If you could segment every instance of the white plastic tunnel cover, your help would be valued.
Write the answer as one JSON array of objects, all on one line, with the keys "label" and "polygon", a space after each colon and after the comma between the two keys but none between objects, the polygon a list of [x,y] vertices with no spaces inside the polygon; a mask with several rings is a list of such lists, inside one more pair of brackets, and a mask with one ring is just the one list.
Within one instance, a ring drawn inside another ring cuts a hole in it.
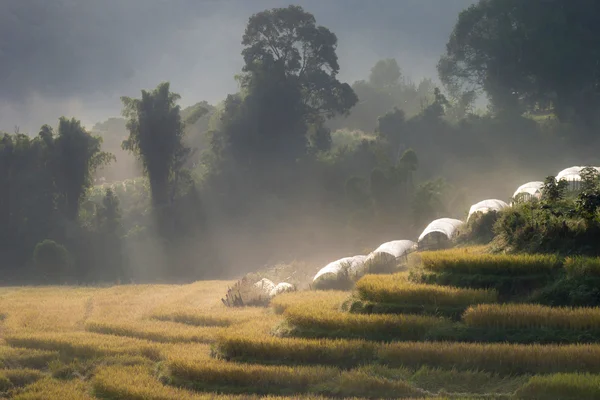
[{"label": "white plastic tunnel cover", "polygon": [[[587,167],[583,166],[574,166],[565,169],[561,171],[557,174],[556,179],[557,181],[563,179],[570,181],[568,180],[581,180],[581,178],[580,174],[583,169]],[[592,167],[595,168],[599,173],[600,171],[600,167]]]},{"label": "white plastic tunnel cover", "polygon": [[523,184],[519,187],[514,193],[512,197],[515,198],[520,195],[527,195],[535,197],[539,197],[541,194],[541,190],[543,186],[543,182],[539,181],[534,181]]},{"label": "white plastic tunnel cover", "polygon": [[467,220],[476,212],[486,213],[490,211],[500,211],[510,206],[506,202],[496,199],[488,199],[479,202],[471,206],[469,212]]},{"label": "white plastic tunnel cover", "polygon": [[320,270],[318,272],[313,279],[313,282],[315,282],[326,277],[337,277],[344,268],[348,267],[349,272],[352,273],[358,270],[364,263],[366,256],[362,255],[358,255],[351,257],[346,257],[332,262],[328,264]]},{"label": "white plastic tunnel cover", "polygon": [[428,225],[419,237],[418,240],[420,242],[427,236],[432,233],[436,232],[441,233],[449,239],[454,235],[456,231],[464,222],[460,220],[456,219],[448,218],[442,218],[433,221]]},{"label": "white plastic tunnel cover", "polygon": [[385,253],[397,258],[401,257],[406,254],[416,249],[417,244],[410,240],[396,240],[381,244],[381,245],[367,256],[365,263],[377,256],[377,254]]}]

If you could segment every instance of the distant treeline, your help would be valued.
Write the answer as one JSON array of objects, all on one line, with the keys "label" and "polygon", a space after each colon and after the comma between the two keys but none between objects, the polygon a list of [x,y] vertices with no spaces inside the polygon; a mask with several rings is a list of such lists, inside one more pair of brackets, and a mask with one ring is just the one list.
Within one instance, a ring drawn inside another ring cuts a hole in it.
[{"label": "distant treeline", "polygon": [[[529,180],[554,174],[566,166],[596,164],[600,69],[596,43],[600,27],[600,6],[592,2],[530,1],[511,6],[500,0],[483,0],[462,12],[438,66],[442,87],[427,79],[416,84],[404,75],[395,59],[377,61],[368,79],[349,84],[338,81],[337,36],[317,23],[313,15],[296,6],[268,10],[251,16],[242,39],[244,67],[237,77],[241,90],[214,106],[202,102],[181,111],[177,96],[165,82],[135,98],[123,98],[123,118],[111,118],[88,131],[75,119],[61,118],[57,127],[43,126],[38,135],[6,134],[0,137],[0,279],[5,282],[42,283],[160,280],[184,280],[227,276],[255,269],[263,264],[300,258],[317,262],[368,249],[385,240],[412,238],[436,217],[462,217],[471,203],[490,197],[508,198],[517,186]],[[474,104],[480,94],[489,98],[489,110],[475,110]]]}]

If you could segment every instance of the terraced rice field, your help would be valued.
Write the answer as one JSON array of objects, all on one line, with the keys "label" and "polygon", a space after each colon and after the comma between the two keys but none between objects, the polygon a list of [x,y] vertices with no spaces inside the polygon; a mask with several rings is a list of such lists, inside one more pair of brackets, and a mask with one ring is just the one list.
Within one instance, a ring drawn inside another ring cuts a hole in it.
[{"label": "terraced rice field", "polygon": [[[111,399],[157,400],[184,399],[324,399],[336,398],[503,399],[600,399],[600,345],[594,338],[586,343],[559,344],[562,333],[590,336],[600,326],[597,308],[568,309],[525,304],[499,304],[496,291],[410,283],[404,275],[368,275],[358,282],[354,292],[332,291],[308,291],[284,294],[274,299],[269,307],[226,308],[219,300],[231,282],[210,281],[184,285],[138,285],[103,288],[50,287],[4,289],[0,296],[0,398],[31,399]],[[472,269],[464,263],[475,260],[479,272],[508,266],[518,272],[516,261],[476,255],[457,262],[458,252],[448,259],[463,273]],[[398,306],[395,312],[368,313],[344,311],[349,299]],[[547,336],[545,345],[519,340],[530,335],[551,331],[559,334]],[[510,343],[493,343],[491,332],[499,332],[517,338]],[[429,311],[446,307],[459,310],[457,319]],[[525,268],[544,269],[537,257]]]}]

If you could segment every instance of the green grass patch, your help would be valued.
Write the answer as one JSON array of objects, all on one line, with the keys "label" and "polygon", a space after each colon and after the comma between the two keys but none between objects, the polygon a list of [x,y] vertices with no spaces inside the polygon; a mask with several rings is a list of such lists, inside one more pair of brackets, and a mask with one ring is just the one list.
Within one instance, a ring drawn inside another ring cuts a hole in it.
[{"label": "green grass patch", "polygon": [[591,277],[600,278],[600,258],[594,257],[574,256],[576,257],[568,257],[565,259],[564,266],[565,270],[569,276],[586,276]]}]

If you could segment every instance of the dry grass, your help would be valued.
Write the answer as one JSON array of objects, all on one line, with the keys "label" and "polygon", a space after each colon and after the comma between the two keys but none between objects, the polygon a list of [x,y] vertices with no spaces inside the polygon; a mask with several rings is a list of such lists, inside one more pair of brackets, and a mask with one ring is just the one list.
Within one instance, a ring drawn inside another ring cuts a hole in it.
[{"label": "dry grass", "polygon": [[296,367],[238,364],[231,362],[225,362],[197,363],[184,360],[171,360],[168,365],[169,372],[174,384],[196,390],[239,393],[272,394],[284,393],[288,395],[307,393],[319,394],[331,396],[356,396],[373,398],[390,397],[424,397],[425,392],[403,381],[387,379],[370,375],[364,371],[341,371],[337,368],[317,366],[309,366]]},{"label": "dry grass", "polygon": [[5,392],[12,389],[16,387],[22,387],[30,384],[43,378],[44,374],[39,371],[31,369],[0,369],[0,393]]},{"label": "dry grass", "polygon": [[402,277],[399,278],[395,276],[368,275],[360,279],[356,284],[356,289],[361,299],[374,302],[393,304],[414,304],[430,306],[466,306],[485,303],[492,303],[497,301],[497,292],[493,290],[477,289],[465,289],[443,286],[411,283],[407,281]]},{"label": "dry grass", "polygon": [[188,325],[206,327],[226,327],[232,325],[235,321],[233,319],[217,315],[207,313],[197,310],[186,310],[176,309],[174,310],[162,310],[156,311],[151,314],[151,318],[160,321],[174,322]]},{"label": "dry grass", "polygon": [[284,293],[271,300],[271,306],[277,314],[283,313],[288,307],[295,306],[301,306],[307,309],[325,309],[332,310],[339,309],[341,305],[349,296],[348,292],[340,291],[303,291],[299,292]]},{"label": "dry grass", "polygon": [[143,321],[123,322],[97,321],[91,321],[86,323],[85,327],[87,331],[92,332],[120,336],[136,338],[165,343],[184,342],[190,342],[209,343],[214,342],[217,336],[224,330],[218,327],[192,327],[177,323],[160,321],[142,320]]},{"label": "dry grass", "polygon": [[176,388],[166,385],[153,376],[148,368],[141,366],[125,367],[115,366],[101,369],[96,373],[91,384],[95,395],[101,398],[129,400],[136,400],[140,399],[149,400],[204,400],[213,399],[225,400],[231,397],[217,396],[210,394],[199,394]]},{"label": "dry grass", "polygon": [[[426,395],[421,389],[435,393],[442,389],[475,393],[510,393],[531,374],[561,374],[531,379],[517,394],[529,398],[574,398],[596,398],[596,375],[563,374],[578,372],[600,373],[600,345],[528,345],[407,342],[385,344],[363,340],[273,338],[271,331],[284,318],[296,326],[368,337],[380,331],[400,336],[420,335],[427,326],[437,326],[439,319],[401,315],[353,315],[339,311],[341,304],[348,299],[348,292],[298,292],[277,296],[272,303],[273,309],[255,308],[232,309],[223,306],[219,301],[229,282],[214,281],[182,285],[133,285],[108,288],[78,288],[60,287],[0,289],[0,314],[5,315],[0,326],[0,368],[12,368],[0,373],[0,385],[10,383],[10,397],[25,400],[58,399],[91,400],[93,393],[105,399],[257,399],[266,394],[288,395],[296,399],[310,399],[364,397],[420,397]],[[470,309],[464,318],[471,326],[494,327],[543,327],[577,329],[596,329],[595,309],[549,309],[538,306],[517,306],[481,305]],[[391,276],[366,276],[359,284],[366,288],[365,294],[388,303],[463,306],[495,301],[495,292],[466,290],[408,283],[402,274]],[[190,391],[167,384],[170,379],[189,388],[225,393],[220,395]],[[85,379],[51,380],[47,375],[72,378],[83,370]],[[214,350],[208,344],[216,339]],[[156,371],[167,373],[160,378]],[[286,397],[265,397],[274,400]]]},{"label": "dry grass", "polygon": [[515,394],[515,398],[522,399],[549,400],[559,399],[566,400],[590,400],[600,398],[600,375],[584,374],[555,374],[544,376],[535,376],[531,378],[527,384],[517,390]]},{"label": "dry grass", "polygon": [[60,381],[48,378],[46,379],[40,380],[33,384],[28,386],[20,393],[13,396],[14,400],[96,400],[88,391],[88,388],[85,382],[79,380],[65,381]]},{"label": "dry grass", "polygon": [[478,274],[511,275],[528,275],[551,272],[561,266],[561,261],[557,256],[536,254],[532,255],[528,254],[516,255],[483,253],[470,251],[465,248],[457,248],[448,250],[424,252],[420,253],[420,257],[423,267],[429,271],[440,272]]},{"label": "dry grass", "polygon": [[0,368],[29,368],[42,369],[46,367],[48,363],[58,358],[58,352],[54,351],[47,351],[18,348],[13,348],[5,346],[0,346]]},{"label": "dry grass", "polygon": [[600,329],[600,308],[584,308],[552,307],[530,304],[487,304],[470,307],[463,315],[464,321],[468,326],[490,328],[517,328],[521,329],[538,328],[549,328],[579,330],[594,329]]},{"label": "dry grass", "polygon": [[60,333],[28,333],[17,335],[12,335],[5,338],[6,342],[10,345],[25,348],[50,351],[58,351],[60,354],[71,357],[93,358],[106,356],[125,355],[143,356],[153,360],[159,360],[161,348],[154,343],[145,340],[84,332]]},{"label": "dry grass", "polygon": [[425,365],[443,369],[455,368],[461,370],[481,370],[511,375],[518,374],[540,374],[583,371],[600,372],[600,345],[527,345],[505,344],[474,344],[442,342],[401,342],[392,344],[386,344],[378,348],[376,359],[380,362],[390,366],[419,367]]},{"label": "dry grass", "polygon": [[291,306],[284,311],[285,320],[295,328],[308,333],[312,333],[322,337],[331,337],[364,338],[374,340],[422,340],[428,331],[448,322],[436,317],[411,315],[375,314],[357,314],[316,307],[306,308],[302,306]]},{"label": "dry grass", "polygon": [[246,337],[224,336],[219,339],[216,348],[223,357],[238,360],[267,363],[336,365],[348,368],[369,363],[379,363],[393,367],[419,368],[425,366],[436,368],[466,370],[479,370],[503,374],[528,374],[585,371],[600,373],[600,345],[545,345],[489,344],[440,342],[401,342],[381,344],[360,340],[334,340],[258,338],[251,339]]},{"label": "dry grass", "polygon": [[231,360],[258,362],[268,364],[289,364],[293,365],[314,364],[332,365],[347,368],[370,363],[375,361],[375,354],[378,347],[376,343],[360,340],[317,339],[279,338],[263,336],[251,336],[235,334],[237,335],[224,335],[219,338],[215,346],[217,352],[221,357]]}]

